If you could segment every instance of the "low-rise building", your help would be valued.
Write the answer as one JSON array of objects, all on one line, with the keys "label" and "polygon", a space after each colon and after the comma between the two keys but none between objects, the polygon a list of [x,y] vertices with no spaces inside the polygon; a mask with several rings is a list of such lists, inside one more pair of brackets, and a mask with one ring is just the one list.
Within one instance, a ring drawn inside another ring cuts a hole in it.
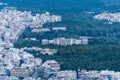
[{"label": "low-rise building", "polygon": [[29,69],[25,68],[14,68],[12,69],[10,74],[12,75],[10,76],[21,77],[29,77],[30,72]]},{"label": "low-rise building", "polygon": [[46,45],[49,44],[49,40],[47,39],[43,39],[42,41],[42,45]]},{"label": "low-rise building", "polygon": [[58,64],[58,62],[54,60],[48,60],[41,65],[44,67],[50,69],[53,71],[59,71],[60,69],[60,64]]},{"label": "low-rise building", "polygon": [[65,27],[52,27],[52,30],[55,31],[61,30],[62,31],[66,31],[68,29]]},{"label": "low-rise building", "polygon": [[77,80],[77,75],[76,71],[70,71],[72,70],[68,71],[62,71],[58,72],[55,80]]},{"label": "low-rise building", "polygon": [[47,49],[43,49],[42,48],[41,53],[44,54],[52,55],[58,52],[57,51],[56,49],[51,49],[45,48]]}]

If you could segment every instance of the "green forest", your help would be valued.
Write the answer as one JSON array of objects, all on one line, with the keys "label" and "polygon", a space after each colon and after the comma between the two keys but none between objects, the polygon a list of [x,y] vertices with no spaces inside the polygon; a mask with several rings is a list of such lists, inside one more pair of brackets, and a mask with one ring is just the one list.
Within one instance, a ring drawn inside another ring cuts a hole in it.
[{"label": "green forest", "polygon": [[120,46],[114,45],[86,45],[76,46],[78,45],[70,46],[54,46],[56,45],[52,46],[51,45],[47,46],[40,46],[43,48],[53,48],[58,50],[58,53],[55,54],[50,56],[48,55],[43,55],[37,52],[33,51],[29,52],[35,56],[35,57],[40,58],[44,61],[49,59],[53,59],[57,61],[61,64],[61,69],[63,70],[68,69],[68,70],[72,69],[73,70],[77,70],[78,68],[82,69],[93,70],[111,70],[120,71]]}]

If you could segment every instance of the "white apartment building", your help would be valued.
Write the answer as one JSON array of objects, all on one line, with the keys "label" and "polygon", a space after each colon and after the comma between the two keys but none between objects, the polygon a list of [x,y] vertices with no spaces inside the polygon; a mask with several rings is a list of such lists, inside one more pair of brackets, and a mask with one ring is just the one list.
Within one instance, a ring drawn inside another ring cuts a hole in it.
[{"label": "white apartment building", "polygon": [[61,38],[57,38],[52,40],[44,39],[43,39],[41,43],[43,44],[41,45],[47,45],[51,44],[58,45],[65,45],[63,46],[72,45],[83,45],[81,44],[85,45],[88,44],[88,39],[86,38],[81,39],[77,39],[71,38],[72,39]]}]

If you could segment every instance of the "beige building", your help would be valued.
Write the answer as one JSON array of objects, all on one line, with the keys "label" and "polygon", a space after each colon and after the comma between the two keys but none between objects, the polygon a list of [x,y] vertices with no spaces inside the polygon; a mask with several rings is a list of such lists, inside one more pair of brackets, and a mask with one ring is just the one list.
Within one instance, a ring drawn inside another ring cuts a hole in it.
[{"label": "beige building", "polygon": [[11,70],[11,76],[20,77],[29,77],[30,72],[29,69],[25,68],[15,68]]}]

